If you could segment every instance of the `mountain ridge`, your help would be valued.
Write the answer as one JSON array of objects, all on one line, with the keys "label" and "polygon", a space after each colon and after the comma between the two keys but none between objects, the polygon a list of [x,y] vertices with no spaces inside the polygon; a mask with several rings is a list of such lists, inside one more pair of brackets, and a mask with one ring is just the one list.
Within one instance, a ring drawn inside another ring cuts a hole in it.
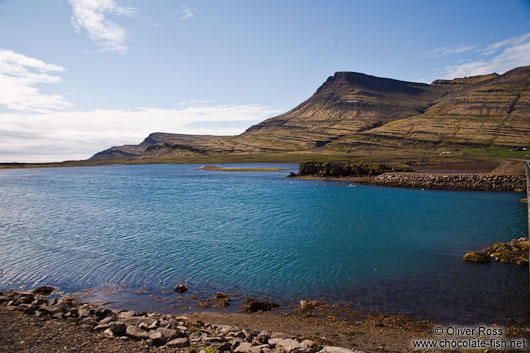
[{"label": "mountain ridge", "polygon": [[328,77],[312,96],[289,111],[256,124],[237,136],[190,135],[166,133],[152,133],[139,145],[115,146],[94,155],[90,160],[102,160],[156,158],[177,158],[181,156],[206,155],[233,153],[275,153],[301,151],[321,152],[332,151],[381,151],[405,148],[440,148],[457,149],[464,146],[484,147],[495,146],[518,148],[530,146],[530,65],[513,69],[501,75],[495,73],[447,80],[435,80],[430,84],[411,82],[373,76],[355,72],[340,71]]}]

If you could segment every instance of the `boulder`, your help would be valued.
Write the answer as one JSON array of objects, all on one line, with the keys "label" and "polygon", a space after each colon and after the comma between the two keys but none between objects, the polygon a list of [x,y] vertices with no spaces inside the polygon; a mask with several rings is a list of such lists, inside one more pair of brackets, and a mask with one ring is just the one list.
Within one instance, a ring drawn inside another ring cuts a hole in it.
[{"label": "boulder", "polygon": [[125,333],[128,337],[139,340],[142,339],[148,339],[149,337],[149,333],[137,327],[132,325],[128,325],[126,328],[126,332]]},{"label": "boulder", "polygon": [[55,288],[48,286],[40,286],[34,289],[33,288],[32,294],[44,296],[48,296],[54,292],[55,290]]},{"label": "boulder", "polygon": [[364,353],[363,351],[355,350],[351,350],[346,348],[331,346],[324,346],[323,349],[318,352],[319,353]]},{"label": "boulder", "polygon": [[262,301],[254,299],[247,299],[245,300],[246,304],[241,306],[240,311],[244,312],[249,313],[264,311],[270,311],[280,306],[278,304],[266,301]]},{"label": "boulder", "polygon": [[234,351],[234,353],[250,353],[252,348],[252,346],[250,343],[246,342],[241,342]]},{"label": "boulder", "polygon": [[254,341],[259,344],[267,344],[270,337],[271,337],[271,333],[270,331],[262,330],[254,339]]},{"label": "boulder", "polygon": [[489,262],[490,262],[491,259],[492,258],[485,253],[481,252],[470,251],[464,255],[463,260],[470,262],[480,263]]},{"label": "boulder", "polygon": [[280,348],[286,353],[287,353],[306,350],[308,347],[307,345],[297,341],[298,340],[291,339],[287,339],[271,338],[270,340],[269,338],[269,343],[276,346],[276,351]]},{"label": "boulder", "polygon": [[124,335],[126,332],[126,327],[127,327],[124,322],[118,321],[113,322],[109,323],[109,329],[114,335],[119,336]]},{"label": "boulder", "polygon": [[214,298],[217,303],[217,306],[220,307],[227,307],[230,305],[231,299],[229,296],[222,292],[217,292]]},{"label": "boulder", "polygon": [[179,284],[174,287],[174,291],[176,291],[176,292],[181,294],[187,292],[189,290],[186,286],[182,284]]},{"label": "boulder", "polygon": [[182,337],[184,338],[177,338],[170,341],[166,343],[166,346],[171,347],[178,347],[176,348],[184,347],[188,347],[190,343],[189,342],[188,338]]},{"label": "boulder", "polygon": [[146,328],[154,324],[156,324],[157,320],[157,319],[152,318],[148,317],[124,317],[119,320],[123,322],[127,325],[131,325],[138,326],[141,324]]}]

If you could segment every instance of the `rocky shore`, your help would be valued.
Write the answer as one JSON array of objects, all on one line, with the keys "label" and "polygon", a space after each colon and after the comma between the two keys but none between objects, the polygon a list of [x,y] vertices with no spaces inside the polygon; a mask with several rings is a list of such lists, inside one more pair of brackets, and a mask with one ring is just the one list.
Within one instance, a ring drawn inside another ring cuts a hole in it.
[{"label": "rocky shore", "polygon": [[309,177],[324,178],[336,180],[339,178],[350,179],[364,184],[408,188],[450,190],[500,191],[511,191],[522,192],[526,190],[526,179],[525,175],[481,174],[427,173],[418,173],[407,167],[399,166],[390,166],[378,163],[368,164],[344,162],[304,162],[299,165],[299,173],[290,175],[293,177]]},{"label": "rocky shore", "polygon": [[496,243],[482,251],[474,252],[476,251],[471,251],[465,254],[463,258],[465,261],[472,262],[489,262],[492,260],[502,263],[515,263],[519,265],[528,265],[529,261],[529,243],[528,238],[523,237],[518,239],[514,239],[510,242],[506,243]]},{"label": "rocky shore", "polygon": [[465,175],[456,175],[450,174],[444,175],[412,173],[385,173],[374,178],[368,182],[368,184],[386,186],[427,189],[458,190],[493,191],[513,191],[522,192],[526,190],[526,180],[525,176],[504,175],[471,174]]},{"label": "rocky shore", "polygon": [[259,332],[242,329],[236,326],[212,324],[185,316],[155,313],[140,313],[123,310],[112,310],[94,305],[80,303],[69,297],[46,299],[42,297],[50,294],[50,287],[41,287],[31,292],[0,291],[0,306],[9,311],[46,320],[53,320],[73,323],[77,327],[81,327],[105,339],[140,343],[142,347],[162,347],[164,352],[194,352],[207,353],[222,352],[245,353],[353,353],[362,353],[361,351],[320,344],[308,338],[292,336],[287,334],[265,330]]}]

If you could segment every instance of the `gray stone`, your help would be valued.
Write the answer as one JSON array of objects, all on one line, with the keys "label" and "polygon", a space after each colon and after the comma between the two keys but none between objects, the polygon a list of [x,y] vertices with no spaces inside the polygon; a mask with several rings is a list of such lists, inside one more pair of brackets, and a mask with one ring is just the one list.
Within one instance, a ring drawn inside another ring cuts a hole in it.
[{"label": "gray stone", "polygon": [[262,353],[262,350],[266,348],[270,348],[271,347],[267,344],[261,344],[263,345],[259,345],[253,346],[251,348],[250,353]]},{"label": "gray stone", "polygon": [[114,315],[110,315],[105,318],[99,321],[100,326],[102,324],[107,324],[111,322],[116,321],[116,317]]},{"label": "gray stone", "polygon": [[223,337],[219,336],[215,336],[211,337],[207,337],[204,339],[203,340],[204,343],[219,343],[224,342],[227,340]]},{"label": "gray stone", "polygon": [[110,327],[110,324],[99,324],[93,328],[93,331],[98,332],[104,331]]},{"label": "gray stone", "polygon": [[237,326],[227,325],[219,325],[215,327],[217,328],[219,333],[224,334],[231,332],[239,331],[239,329]]},{"label": "gray stone", "polygon": [[346,348],[341,347],[329,346],[324,346],[323,349],[318,352],[319,353],[364,353],[364,352],[357,350],[355,350],[353,351]]},{"label": "gray stone", "polygon": [[121,319],[119,320],[122,321],[127,325],[132,325],[137,326],[141,323],[142,323],[147,326],[146,327],[146,328],[153,324],[155,324],[157,320],[153,318],[143,317],[120,317],[119,315],[117,316]]},{"label": "gray stone", "polygon": [[161,332],[157,331],[156,331],[149,334],[149,339],[152,340],[153,344],[159,346],[164,345],[167,341],[167,339],[163,337],[163,335]]},{"label": "gray stone", "polygon": [[264,344],[268,343],[268,341],[271,336],[271,332],[269,331],[263,330],[265,331],[262,331],[255,337],[254,342],[260,344],[258,343]]},{"label": "gray stone", "polygon": [[314,341],[307,339],[305,340],[303,340],[302,343],[307,345],[308,347],[312,347],[316,346],[316,343]]},{"label": "gray stone", "polygon": [[252,348],[252,346],[250,343],[246,342],[241,342],[234,351],[234,353],[250,353]]},{"label": "gray stone", "polygon": [[133,311],[120,311],[119,313],[118,311],[117,317],[121,319],[124,318],[129,318],[134,316],[135,314],[135,312]]},{"label": "gray stone", "polygon": [[137,327],[132,325],[127,325],[125,334],[129,337],[140,340],[141,339],[147,339],[149,336],[148,332],[144,331]]},{"label": "gray stone", "polygon": [[106,336],[111,338],[115,337],[114,333],[109,329],[107,329],[103,331],[103,334],[106,335]]},{"label": "gray stone", "polygon": [[89,317],[90,315],[90,310],[89,310],[85,308],[79,308],[77,311],[77,313],[80,318],[85,317]]},{"label": "gray stone", "polygon": [[176,338],[166,343],[166,346],[173,347],[185,347],[189,346],[189,342],[188,338]]},{"label": "gray stone", "polygon": [[269,339],[269,343],[275,345],[277,349],[279,348],[283,349],[284,352],[287,353],[306,350],[308,347],[307,345],[297,341],[298,340],[290,339],[276,339],[272,338],[274,339]]},{"label": "gray stone", "polygon": [[119,336],[124,335],[126,331],[126,327],[125,323],[118,321],[114,322],[109,323],[109,328],[113,333],[115,335]]}]

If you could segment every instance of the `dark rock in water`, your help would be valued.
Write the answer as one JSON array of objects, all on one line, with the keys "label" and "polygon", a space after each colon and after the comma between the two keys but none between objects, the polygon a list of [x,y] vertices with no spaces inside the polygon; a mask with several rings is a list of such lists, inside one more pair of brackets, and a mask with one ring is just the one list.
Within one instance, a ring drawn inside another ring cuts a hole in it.
[{"label": "dark rock in water", "polygon": [[240,311],[243,312],[250,313],[264,311],[270,311],[280,306],[278,305],[280,304],[273,303],[266,301],[262,301],[254,299],[247,299],[244,301],[248,304],[241,306]]},{"label": "dark rock in water", "polygon": [[199,301],[197,304],[197,306],[204,308],[207,308],[211,307],[212,304],[211,299],[206,299],[202,301]]},{"label": "dark rock in water", "polygon": [[48,286],[39,286],[32,291],[33,294],[38,295],[47,296],[54,292],[55,290],[55,288]]},{"label": "dark rock in water", "polygon": [[217,294],[216,292],[215,298],[214,298],[217,303],[217,306],[220,307],[227,307],[230,305],[231,299],[228,295],[222,292],[218,292]]},{"label": "dark rock in water", "polygon": [[182,284],[179,284],[175,286],[174,289],[176,292],[181,294],[187,292],[189,290],[186,286]]},{"label": "dark rock in water", "polygon": [[490,262],[491,258],[486,254],[482,252],[479,252],[471,251],[467,253],[466,253],[463,258],[465,261],[472,262],[480,263],[481,262]]}]

